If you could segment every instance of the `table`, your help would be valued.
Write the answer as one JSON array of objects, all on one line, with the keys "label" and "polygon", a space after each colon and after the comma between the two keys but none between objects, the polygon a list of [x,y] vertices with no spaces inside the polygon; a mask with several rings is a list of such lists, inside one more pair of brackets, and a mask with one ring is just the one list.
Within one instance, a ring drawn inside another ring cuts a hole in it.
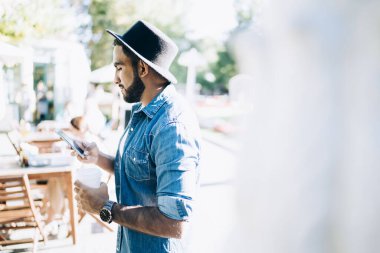
[{"label": "table", "polygon": [[73,183],[73,178],[72,174],[73,166],[47,167],[42,167],[38,168],[30,167],[22,168],[18,166],[12,165],[2,165],[0,162],[0,176],[7,175],[20,175],[27,174],[30,180],[35,179],[48,179],[54,177],[62,177],[67,186],[67,196],[69,204],[70,218],[71,232],[73,244],[75,245],[77,241],[77,212],[76,208],[74,204],[74,196],[73,192],[74,188]]},{"label": "table", "polygon": [[52,147],[55,142],[61,141],[60,137],[54,132],[50,132],[45,131],[41,132],[34,132],[30,133],[21,140],[24,142],[26,142],[32,145],[37,147],[39,151],[39,153],[51,153],[52,151]]}]

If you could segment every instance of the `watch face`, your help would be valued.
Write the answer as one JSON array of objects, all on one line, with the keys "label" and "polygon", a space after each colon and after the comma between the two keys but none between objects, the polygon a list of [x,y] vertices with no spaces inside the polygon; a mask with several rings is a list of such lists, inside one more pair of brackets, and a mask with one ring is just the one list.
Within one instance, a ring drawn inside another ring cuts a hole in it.
[{"label": "watch face", "polygon": [[101,220],[105,222],[109,222],[111,218],[111,213],[110,211],[106,209],[102,209],[100,212],[100,216]]}]

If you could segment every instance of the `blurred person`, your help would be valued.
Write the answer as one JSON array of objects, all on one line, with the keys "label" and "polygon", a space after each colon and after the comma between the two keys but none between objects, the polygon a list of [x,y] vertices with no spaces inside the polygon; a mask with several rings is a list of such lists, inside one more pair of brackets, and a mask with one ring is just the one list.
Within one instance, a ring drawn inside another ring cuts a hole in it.
[{"label": "blurred person", "polygon": [[252,92],[246,91],[254,105],[249,117],[244,136],[244,149],[240,157],[241,162],[237,176],[237,214],[239,220],[224,252],[297,253],[339,253],[375,253],[380,252],[380,243],[378,239],[380,232],[379,220],[380,136],[379,126],[380,118],[380,77],[379,73],[380,59],[380,1],[287,1],[269,1],[263,6],[259,22],[260,26],[241,35],[236,44],[242,73],[252,73]]},{"label": "blurred person", "polygon": [[168,70],[177,53],[178,49],[172,40],[152,25],[144,21],[138,21],[122,36],[108,31],[114,38],[113,62],[116,69],[114,83],[119,86],[125,101],[129,103],[136,103],[132,109],[132,117],[122,137],[115,157],[104,154],[95,144],[86,142],[77,142],[85,150],[86,158],[79,160],[85,163],[94,163],[105,170],[115,175],[117,202],[109,200],[107,185],[103,184],[97,189],[88,188],[78,181],[75,182],[75,190],[79,208],[91,213],[98,214],[103,221],[110,223],[114,221],[120,225],[117,238],[117,252],[183,252],[185,245],[184,232],[193,210],[195,202],[195,193],[199,185],[200,135],[199,126],[194,114],[183,98],[177,93],[173,84],[177,80]]},{"label": "blurred person", "polygon": [[20,118],[26,121],[27,122],[32,122],[33,120],[33,115],[36,109],[36,95],[34,91],[32,86],[27,84],[23,83],[20,90],[16,93],[16,95],[15,99],[17,103],[19,106],[19,111]]},{"label": "blurred person", "polygon": [[[57,220],[62,220],[65,212],[66,206],[65,199],[67,190],[66,185],[62,178],[59,177],[55,178],[50,178],[47,183],[47,189],[44,198],[44,213],[46,216],[45,224],[46,222],[45,230],[46,234],[55,235],[59,232],[59,228],[62,223],[57,222]],[[78,116],[70,119],[70,128],[68,131],[74,136],[79,139],[84,139],[86,131],[88,130],[87,124],[85,121],[83,116]],[[61,143],[64,143],[66,147],[66,143],[62,141],[62,142],[55,143],[55,147],[61,148]]]},{"label": "blurred person", "polygon": [[62,179],[58,177],[57,178],[53,177],[48,180],[47,185],[46,191],[43,200],[43,205],[42,212],[45,217],[45,223],[44,230],[47,235],[57,235],[59,231],[61,225],[65,223],[63,219],[66,207],[66,203],[65,200],[66,194],[65,194],[68,189],[66,189],[66,185]]},{"label": "blurred person", "polygon": [[84,117],[85,117],[87,122],[91,122],[91,124],[88,124],[88,129],[92,134],[96,135],[100,135],[102,131],[105,128],[106,124],[106,118],[100,109],[96,97],[88,96],[85,102]]},{"label": "blurred person", "polygon": [[[65,201],[66,193],[66,185],[63,179],[59,177],[55,178],[48,179],[46,194],[44,198],[45,211],[46,217],[45,221],[46,225],[45,233],[55,236],[60,232],[61,228],[67,229],[64,225],[65,221],[59,222],[57,221],[63,219],[67,205]],[[70,134],[79,140],[85,140],[94,142],[104,150],[101,140],[96,136],[90,133],[88,125],[89,125],[84,116],[76,116],[70,120],[70,127],[68,130],[69,134]],[[88,164],[81,164],[78,169],[85,167],[94,167],[94,165]],[[59,142],[54,145],[61,146]],[[76,172],[74,170],[74,178]]]},{"label": "blurred person", "polygon": [[97,135],[96,135],[89,131],[90,129],[90,125],[93,124],[89,122],[87,117],[83,116],[77,116],[73,118],[72,118],[70,122],[71,130],[70,128],[70,133],[78,140],[80,140],[90,142],[95,142],[102,150],[106,149],[101,138]]},{"label": "blurred person", "polygon": [[71,132],[77,137],[78,137],[81,139],[83,139],[88,129],[88,124],[83,116],[76,116],[78,117],[74,117],[70,120],[70,124],[72,128]]},{"label": "blurred person", "polygon": [[84,107],[78,106],[75,103],[72,99],[68,99],[64,104],[64,108],[60,114],[56,115],[56,121],[68,126],[70,126],[70,121],[74,118],[78,116],[83,115],[84,109]]},{"label": "blurred person", "polygon": [[47,89],[43,81],[41,79],[37,84],[37,90],[36,94],[37,98],[37,118],[38,122],[45,120],[48,118],[49,108],[49,101],[47,95]]}]

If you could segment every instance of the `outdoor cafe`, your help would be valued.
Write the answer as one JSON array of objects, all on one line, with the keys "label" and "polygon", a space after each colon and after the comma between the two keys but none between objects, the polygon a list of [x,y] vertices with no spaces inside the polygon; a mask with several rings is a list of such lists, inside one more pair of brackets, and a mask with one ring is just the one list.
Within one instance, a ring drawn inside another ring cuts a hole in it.
[{"label": "outdoor cafe", "polygon": [[[33,252],[51,240],[70,239],[72,245],[78,244],[78,226],[87,214],[78,210],[75,203],[73,188],[78,170],[84,166],[72,156],[67,143],[55,132],[60,129],[73,139],[84,138],[84,132],[91,132],[98,142],[102,142],[102,138],[96,135],[107,127],[103,109],[111,111],[114,100],[111,94],[100,93],[103,104],[99,106],[96,99],[100,92],[93,91],[91,99],[85,76],[88,80],[91,76],[88,65],[85,59],[80,60],[80,55],[84,55],[80,46],[58,43],[47,51],[42,42],[32,49],[23,49],[1,42],[0,49],[0,234],[0,251],[11,249],[15,246],[25,245],[26,248],[31,248]],[[92,220],[106,230],[113,231],[114,229],[99,220],[97,216],[90,214]],[[69,68],[77,67],[79,74],[75,72],[67,76],[60,76],[60,71]],[[75,53],[75,57],[59,54],[59,50],[67,50],[68,46]],[[101,174],[101,179],[106,182],[110,181],[111,175]],[[89,108],[96,108],[99,110],[90,112]],[[92,81],[97,81],[96,74]],[[107,104],[103,101],[113,101]],[[88,124],[90,120],[96,123]],[[88,117],[83,119],[86,112]],[[67,65],[60,63],[65,61]]]}]

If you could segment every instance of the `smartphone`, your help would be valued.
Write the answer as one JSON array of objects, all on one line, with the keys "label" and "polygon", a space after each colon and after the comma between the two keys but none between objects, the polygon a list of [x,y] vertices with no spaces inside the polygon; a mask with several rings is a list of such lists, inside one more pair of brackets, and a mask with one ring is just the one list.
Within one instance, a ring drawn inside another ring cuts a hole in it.
[{"label": "smartphone", "polygon": [[84,150],[79,147],[74,141],[72,138],[71,138],[61,130],[57,130],[56,132],[62,139],[68,143],[73,150],[75,150],[78,155],[82,158],[84,158],[85,157],[84,152]]}]

